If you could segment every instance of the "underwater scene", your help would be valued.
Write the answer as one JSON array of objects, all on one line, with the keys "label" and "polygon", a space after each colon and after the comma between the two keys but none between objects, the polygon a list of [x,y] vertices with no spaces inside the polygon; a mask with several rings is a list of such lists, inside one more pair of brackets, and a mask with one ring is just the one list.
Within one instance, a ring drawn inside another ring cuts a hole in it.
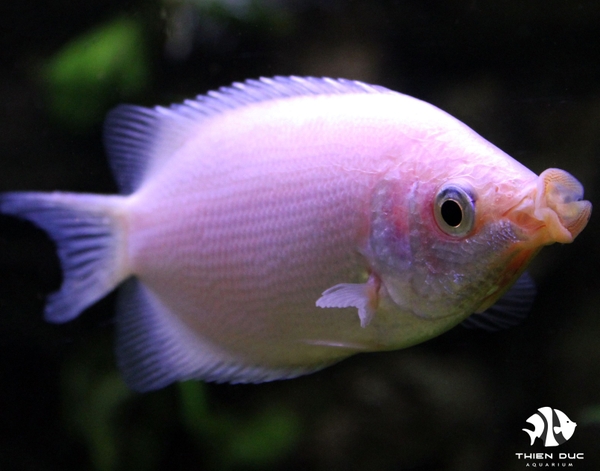
[{"label": "underwater scene", "polygon": [[600,257],[594,241],[600,230],[593,211],[600,182],[600,2],[363,0],[153,0],[73,2],[57,1],[4,2],[0,8],[0,103],[0,471],[326,470],[515,471],[535,468],[600,469]]}]

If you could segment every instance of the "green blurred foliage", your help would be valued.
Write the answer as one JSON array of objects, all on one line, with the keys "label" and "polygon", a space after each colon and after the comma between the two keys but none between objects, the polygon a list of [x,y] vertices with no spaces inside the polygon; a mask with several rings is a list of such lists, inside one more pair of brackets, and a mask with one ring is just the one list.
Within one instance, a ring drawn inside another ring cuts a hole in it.
[{"label": "green blurred foliage", "polygon": [[209,401],[205,384],[197,381],[178,383],[182,401],[181,418],[187,429],[201,447],[211,442],[211,454],[209,461],[214,469],[232,469],[239,466],[262,468],[276,463],[292,451],[300,435],[300,428],[298,419],[291,411],[280,405],[273,405],[261,410],[249,417],[240,417],[227,412],[216,413],[211,411],[208,405]]},{"label": "green blurred foliage", "polygon": [[116,470],[120,459],[119,453],[117,416],[122,410],[124,404],[133,394],[126,386],[118,373],[110,366],[102,349],[98,348],[82,350],[67,363],[63,372],[63,399],[64,419],[68,428],[85,443],[90,455],[90,459],[95,469],[99,471],[111,471]]},{"label": "green blurred foliage", "polygon": [[285,2],[257,0],[239,0],[235,1],[221,0],[165,0],[165,4],[179,8],[188,6],[196,10],[203,15],[209,16],[215,19],[219,18],[226,21],[236,20],[241,22],[252,23],[259,27],[265,28],[269,28],[271,34],[282,32],[288,29],[293,21],[293,17],[285,6]]},{"label": "green blurred foliage", "polygon": [[261,469],[278,463],[293,451],[300,437],[300,425],[298,417],[285,405],[275,404],[259,408],[252,413],[237,414],[210,406],[211,400],[206,383],[195,381],[183,382],[174,387],[140,397],[128,389],[114,365],[114,360],[108,348],[109,338],[101,337],[85,348],[78,349],[66,363],[63,372],[63,416],[66,426],[77,440],[81,441],[87,450],[93,469],[99,471],[117,471],[124,470],[149,471],[156,469],[158,463],[168,455],[168,435],[177,430],[194,444],[196,459],[204,463],[203,469],[222,470],[245,468]]},{"label": "green blurred foliage", "polygon": [[45,76],[48,86],[48,98],[50,111],[56,118],[69,127],[85,128],[102,120],[107,109],[119,99],[134,97],[147,87],[150,77],[150,73],[146,49],[146,39],[143,28],[138,22],[127,18],[117,18],[70,41],[48,61],[45,71]]},{"label": "green blurred foliage", "polygon": [[88,446],[93,467],[100,471],[111,471],[117,468],[119,462],[118,445],[115,440],[117,433],[115,422],[115,418],[124,401],[131,396],[131,392],[126,388],[117,372],[112,372],[104,376],[99,376],[83,378],[73,374],[71,380],[75,382],[81,381],[81,384],[73,385],[74,389],[78,391],[78,397],[73,397],[68,406],[66,417],[73,428],[83,436]]},{"label": "green blurred foliage", "polygon": [[580,419],[581,425],[596,425],[596,426],[600,425],[600,404],[596,404],[594,405],[590,405],[584,408],[580,415]]}]

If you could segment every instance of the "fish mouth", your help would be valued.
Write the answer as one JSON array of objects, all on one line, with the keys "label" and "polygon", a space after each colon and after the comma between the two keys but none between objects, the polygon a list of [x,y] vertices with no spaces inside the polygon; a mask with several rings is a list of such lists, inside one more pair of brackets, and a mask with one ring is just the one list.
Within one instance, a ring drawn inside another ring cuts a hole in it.
[{"label": "fish mouth", "polygon": [[542,246],[557,243],[571,243],[586,226],[591,214],[592,206],[590,202],[583,200],[583,187],[577,179],[563,170],[551,168],[543,172],[538,176],[534,186],[520,202],[506,213],[506,217],[513,223],[513,229],[520,241],[517,245],[519,249],[513,251],[512,256],[495,284],[496,290],[488,295],[476,311],[481,312],[493,305],[519,277]]},{"label": "fish mouth", "polygon": [[579,181],[567,172],[559,169],[550,168],[541,173],[537,179],[534,191],[510,211],[510,217],[525,233],[529,235],[528,239],[536,245],[548,245],[556,242],[561,243],[571,243],[586,226],[591,215],[592,207],[591,203],[583,199],[584,192],[583,187]]}]

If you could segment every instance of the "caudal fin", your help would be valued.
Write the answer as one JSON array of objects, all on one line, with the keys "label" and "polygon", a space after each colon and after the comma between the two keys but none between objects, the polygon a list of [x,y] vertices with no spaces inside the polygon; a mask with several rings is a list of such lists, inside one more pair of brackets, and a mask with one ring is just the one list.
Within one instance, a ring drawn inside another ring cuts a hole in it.
[{"label": "caudal fin", "polygon": [[127,277],[124,253],[124,234],[116,210],[124,197],[66,193],[15,192],[0,195],[0,212],[28,220],[46,231],[56,244],[63,272],[63,282],[59,291],[53,293],[48,297],[45,312],[46,320],[56,323],[66,322],[78,316],[83,310],[106,295]]}]

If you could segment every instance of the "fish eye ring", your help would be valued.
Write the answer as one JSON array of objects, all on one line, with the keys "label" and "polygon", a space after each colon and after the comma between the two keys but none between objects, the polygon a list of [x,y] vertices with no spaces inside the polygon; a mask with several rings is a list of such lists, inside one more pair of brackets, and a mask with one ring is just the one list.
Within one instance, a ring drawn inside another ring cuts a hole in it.
[{"label": "fish eye ring", "polygon": [[440,229],[447,234],[454,237],[463,237],[469,234],[473,228],[475,220],[475,201],[471,191],[454,183],[442,185],[435,196],[434,211],[435,219]]}]

